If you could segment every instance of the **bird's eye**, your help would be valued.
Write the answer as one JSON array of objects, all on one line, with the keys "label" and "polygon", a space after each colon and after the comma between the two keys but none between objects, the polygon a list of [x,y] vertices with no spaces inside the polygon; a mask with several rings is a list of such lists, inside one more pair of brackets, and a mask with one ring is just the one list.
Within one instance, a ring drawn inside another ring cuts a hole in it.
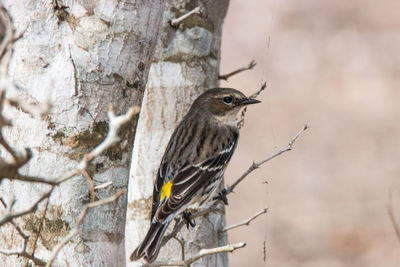
[{"label": "bird's eye", "polygon": [[227,104],[231,104],[232,102],[232,97],[228,96],[227,96],[223,98],[223,101]]}]

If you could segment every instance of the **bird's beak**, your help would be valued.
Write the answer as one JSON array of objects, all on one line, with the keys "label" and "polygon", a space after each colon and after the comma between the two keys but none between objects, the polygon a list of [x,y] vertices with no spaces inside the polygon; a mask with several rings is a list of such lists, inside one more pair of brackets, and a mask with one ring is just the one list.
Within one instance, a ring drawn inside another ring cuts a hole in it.
[{"label": "bird's beak", "polygon": [[241,100],[240,104],[243,105],[247,105],[261,103],[261,101],[251,98],[246,98],[242,100]]}]

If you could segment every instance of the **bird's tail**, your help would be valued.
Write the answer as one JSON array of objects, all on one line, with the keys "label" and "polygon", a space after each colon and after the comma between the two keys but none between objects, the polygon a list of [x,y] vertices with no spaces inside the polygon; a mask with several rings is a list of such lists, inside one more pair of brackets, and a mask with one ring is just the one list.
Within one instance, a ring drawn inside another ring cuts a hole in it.
[{"label": "bird's tail", "polygon": [[154,261],[157,257],[159,253],[161,247],[162,239],[169,224],[169,223],[163,224],[158,222],[156,223],[152,223],[144,239],[138,247],[134,251],[131,255],[130,258],[131,261],[136,261],[143,257],[146,262],[150,263]]}]

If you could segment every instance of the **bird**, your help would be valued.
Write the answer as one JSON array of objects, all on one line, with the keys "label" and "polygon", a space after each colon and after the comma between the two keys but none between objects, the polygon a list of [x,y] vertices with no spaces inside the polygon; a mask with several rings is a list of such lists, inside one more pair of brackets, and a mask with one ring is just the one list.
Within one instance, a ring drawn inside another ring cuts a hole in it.
[{"label": "bird", "polygon": [[[228,164],[238,143],[239,131],[237,124],[237,116],[240,110],[247,105],[260,103],[260,101],[246,96],[238,90],[230,88],[214,88],[206,91],[196,98],[187,113],[175,129],[167,145],[160,163],[153,189],[152,205],[150,227],[144,239],[130,256],[130,261],[136,261],[142,258],[148,263],[154,262],[159,254],[163,237],[171,221],[177,216],[182,213],[189,225],[194,226],[190,213],[184,211],[190,206],[195,205],[201,207],[216,193]],[[220,193],[225,199],[227,198]]]}]

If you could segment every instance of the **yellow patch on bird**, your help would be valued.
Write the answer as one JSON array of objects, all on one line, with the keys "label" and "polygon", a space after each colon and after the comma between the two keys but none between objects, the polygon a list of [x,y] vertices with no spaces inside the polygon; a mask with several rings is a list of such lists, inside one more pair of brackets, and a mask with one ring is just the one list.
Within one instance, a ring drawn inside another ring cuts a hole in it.
[{"label": "yellow patch on bird", "polygon": [[172,185],[172,183],[170,182],[168,182],[164,184],[161,190],[160,201],[163,201],[165,197],[169,198]]}]

